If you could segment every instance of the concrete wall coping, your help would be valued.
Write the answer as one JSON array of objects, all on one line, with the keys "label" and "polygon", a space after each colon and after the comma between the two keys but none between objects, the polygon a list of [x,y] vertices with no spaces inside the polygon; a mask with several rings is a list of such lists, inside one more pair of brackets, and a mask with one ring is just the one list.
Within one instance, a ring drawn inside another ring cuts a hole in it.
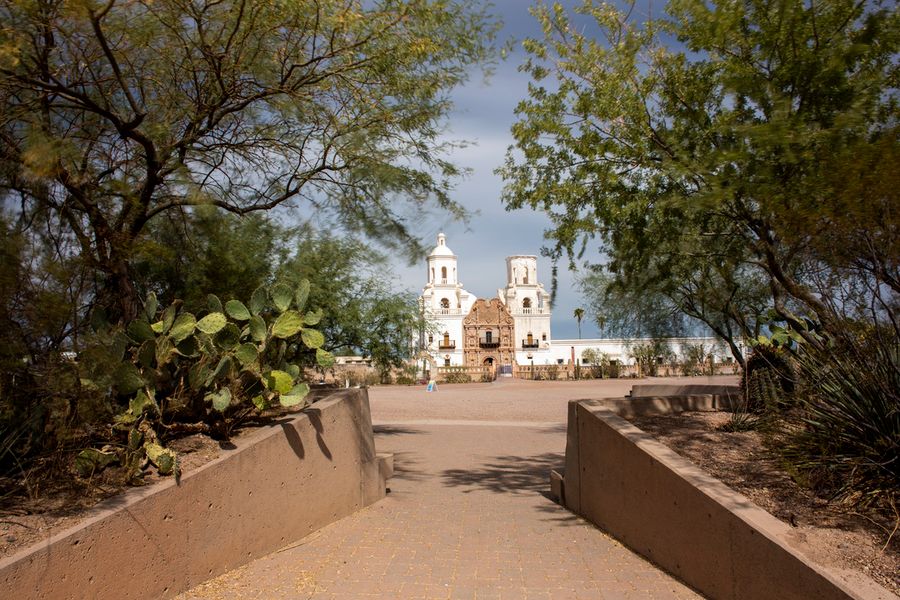
[{"label": "concrete wall coping", "polygon": [[635,384],[630,393],[630,397],[635,398],[651,397],[708,395],[727,396],[742,396],[742,391],[739,385],[729,384]]}]

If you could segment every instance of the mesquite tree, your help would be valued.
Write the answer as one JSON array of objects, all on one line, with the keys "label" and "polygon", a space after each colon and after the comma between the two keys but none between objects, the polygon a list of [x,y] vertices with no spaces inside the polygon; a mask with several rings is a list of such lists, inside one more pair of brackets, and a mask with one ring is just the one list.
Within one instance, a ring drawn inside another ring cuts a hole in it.
[{"label": "mesquite tree", "polygon": [[528,206],[546,212],[555,223],[549,234],[554,255],[574,257],[585,240],[598,238],[608,260],[607,269],[619,289],[636,295],[651,289],[672,306],[724,333],[751,334],[759,317],[743,311],[756,310],[760,280],[768,290],[768,303],[779,317],[804,332],[801,315],[808,314],[833,331],[847,318],[891,323],[897,336],[900,292],[900,241],[897,158],[900,154],[898,103],[900,17],[895,4],[878,0],[773,1],[670,0],[663,15],[640,22],[638,10],[622,11],[610,4],[585,0],[577,10],[582,21],[575,25],[562,7],[539,5],[534,12],[543,27],[543,39],[525,41],[530,57],[524,68],[533,78],[528,98],[518,105],[513,146],[500,172],[506,180],[505,200],[510,209]]},{"label": "mesquite tree", "polygon": [[459,171],[445,159],[446,141],[438,136],[449,109],[448,92],[489,57],[495,27],[481,10],[453,0],[265,0],[110,0],[106,1],[3,0],[0,9],[0,196],[22,229],[39,221],[60,234],[100,276],[100,300],[125,321],[136,317],[140,303],[131,275],[130,257],[136,240],[153,217],[180,207],[209,204],[240,215],[288,204],[331,213],[341,222],[396,243],[413,243],[407,224],[409,214],[431,202],[458,214],[462,211],[448,196],[450,181]]}]

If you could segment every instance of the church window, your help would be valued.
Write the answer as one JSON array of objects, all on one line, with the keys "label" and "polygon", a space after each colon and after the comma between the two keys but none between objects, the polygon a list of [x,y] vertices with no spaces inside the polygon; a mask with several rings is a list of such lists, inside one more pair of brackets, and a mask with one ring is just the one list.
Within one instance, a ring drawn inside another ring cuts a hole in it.
[{"label": "church window", "polygon": [[526,268],[524,273],[523,276],[523,284],[527,285],[529,282],[528,269]]},{"label": "church window", "polygon": [[434,340],[432,334],[429,334],[428,339],[429,344],[432,344]]},{"label": "church window", "polygon": [[451,365],[451,363],[450,358],[445,358],[444,362],[444,366],[446,367],[450,367]]},{"label": "church window", "polygon": [[524,308],[528,309],[532,307],[531,299],[526,297],[523,301],[523,308]]},{"label": "church window", "polygon": [[491,331],[487,331],[485,334],[485,340],[487,343],[491,343],[492,341],[492,333]]},{"label": "church window", "polygon": [[544,333],[542,335],[542,341],[546,341],[547,339],[547,335],[548,334]]},{"label": "church window", "polygon": [[442,298],[440,304],[442,309],[448,309],[450,308],[450,304],[448,299],[446,298]]},{"label": "church window", "polygon": [[448,332],[444,332],[443,337],[443,343],[444,347],[448,347],[450,344],[450,337]]},{"label": "church window", "polygon": [[527,343],[529,346],[533,344],[533,335],[530,331],[527,335]]},{"label": "church window", "polygon": [[442,268],[441,266],[441,274],[443,282],[446,283],[447,275],[447,269],[444,265]]}]

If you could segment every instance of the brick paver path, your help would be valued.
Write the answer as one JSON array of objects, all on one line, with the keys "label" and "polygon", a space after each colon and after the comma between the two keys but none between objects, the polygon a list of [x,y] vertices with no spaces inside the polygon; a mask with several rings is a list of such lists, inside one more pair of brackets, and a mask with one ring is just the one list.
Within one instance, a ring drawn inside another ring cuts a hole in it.
[{"label": "brick paver path", "polygon": [[181,596],[183,600],[205,598],[419,599],[524,599],[695,598],[699,596],[599,530],[547,499],[549,470],[564,463],[566,405],[567,399],[623,395],[630,382],[537,382],[503,381],[493,384],[442,386],[437,393],[428,394],[421,388],[372,388],[370,394],[378,450],[394,452],[396,473],[389,483],[391,493],[382,501],[248,565],[210,581]]}]

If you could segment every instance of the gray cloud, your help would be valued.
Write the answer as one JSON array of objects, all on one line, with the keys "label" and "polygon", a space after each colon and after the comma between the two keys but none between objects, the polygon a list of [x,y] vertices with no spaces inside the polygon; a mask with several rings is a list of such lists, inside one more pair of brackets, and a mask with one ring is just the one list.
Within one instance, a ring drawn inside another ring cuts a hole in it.
[{"label": "gray cloud", "polygon": [[[517,69],[524,59],[521,42],[525,37],[539,37],[540,29],[528,12],[529,2],[518,0],[501,0],[494,5],[504,22],[503,36],[515,38],[518,42],[510,56],[498,64],[492,77],[486,82],[479,72],[473,72],[471,80],[453,93],[455,108],[448,125],[447,140],[470,140],[475,144],[455,152],[451,158],[459,165],[471,169],[471,175],[458,183],[453,198],[468,209],[478,213],[467,226],[438,218],[431,222],[422,223],[418,234],[428,247],[432,246],[439,230],[447,234],[447,245],[458,255],[460,280],[469,291],[480,297],[493,297],[505,283],[505,257],[514,254],[539,254],[544,242],[543,233],[551,224],[545,214],[528,210],[506,211],[500,199],[504,181],[493,171],[503,163],[507,149],[513,142],[510,129],[515,120],[514,110],[517,104],[527,97],[528,76]],[[576,286],[576,275],[568,271],[566,264],[560,264],[558,292],[552,320],[554,338],[574,338],[578,333],[572,311],[583,304]],[[425,282],[425,256],[417,264],[410,267],[398,259],[395,269],[404,286],[417,292]],[[548,258],[538,257],[538,279],[550,290],[552,263]],[[596,326],[586,321],[582,325],[583,338],[597,336]],[[595,250],[586,258],[595,261],[600,259]],[[575,23],[588,27],[586,19],[578,18]],[[581,3],[570,0],[563,3],[570,7]]]}]

